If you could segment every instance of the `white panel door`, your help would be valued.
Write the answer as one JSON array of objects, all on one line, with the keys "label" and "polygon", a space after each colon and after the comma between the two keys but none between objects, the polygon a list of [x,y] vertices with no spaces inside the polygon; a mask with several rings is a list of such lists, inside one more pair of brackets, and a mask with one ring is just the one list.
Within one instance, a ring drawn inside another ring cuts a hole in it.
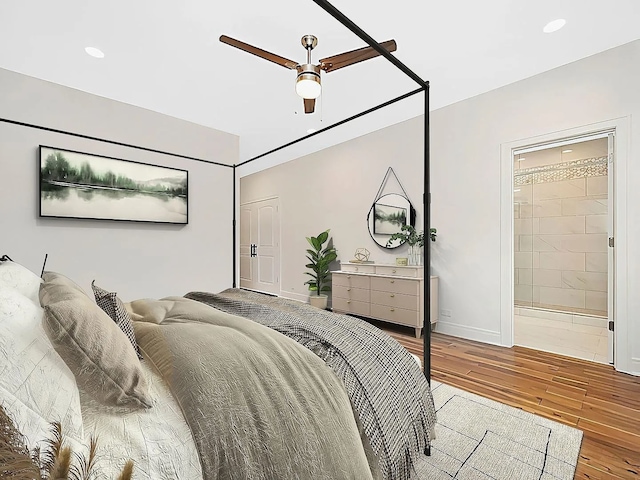
[{"label": "white panel door", "polygon": [[279,198],[270,199],[241,205],[240,224],[240,287],[275,294],[280,294],[280,237],[279,214]]}]

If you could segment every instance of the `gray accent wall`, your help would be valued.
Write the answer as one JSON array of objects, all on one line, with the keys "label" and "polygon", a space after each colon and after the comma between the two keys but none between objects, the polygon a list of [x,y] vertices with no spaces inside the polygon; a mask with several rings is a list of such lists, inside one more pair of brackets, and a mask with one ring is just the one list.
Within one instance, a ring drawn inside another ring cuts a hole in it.
[{"label": "gray accent wall", "polygon": [[[626,191],[626,217],[616,244],[627,256],[628,271],[623,276],[627,281],[617,286],[625,301],[617,306],[618,314],[625,317],[626,324],[624,370],[640,374],[640,280],[640,150],[640,125],[634,120],[640,113],[640,40],[630,43],[431,112],[432,225],[438,229],[438,240],[433,246],[432,273],[440,277],[440,309],[450,311],[450,317],[440,316],[437,329],[442,332],[492,343],[505,343],[501,338],[501,268],[506,250],[501,243],[501,150],[503,145],[541,135],[556,133],[560,138],[566,130],[616,119],[629,126],[625,146],[627,178],[617,186],[619,192]],[[341,259],[350,260],[356,247],[368,247],[375,261],[392,261],[403,249],[385,254],[370,240],[365,221],[367,211],[388,165],[394,167],[414,203],[421,203],[422,181],[422,118],[419,117],[240,179],[242,202],[273,196],[280,196],[282,240],[282,289],[285,296],[293,292],[304,299],[304,237],[330,227]],[[438,85],[432,85],[432,95],[437,91]]]},{"label": "gray accent wall", "polygon": [[[0,122],[0,254],[5,254],[39,274],[45,253],[49,254],[47,269],[67,275],[89,292],[91,279],[107,290],[116,291],[126,301],[144,297],[158,298],[170,295],[182,295],[192,290],[219,291],[232,285],[232,168],[156,153]],[[66,149],[189,170],[189,224],[185,226],[126,222],[38,218],[38,148],[40,144]],[[234,135],[6,70],[0,69],[0,117],[17,121],[146,147],[230,165],[238,162],[239,138]]]}]

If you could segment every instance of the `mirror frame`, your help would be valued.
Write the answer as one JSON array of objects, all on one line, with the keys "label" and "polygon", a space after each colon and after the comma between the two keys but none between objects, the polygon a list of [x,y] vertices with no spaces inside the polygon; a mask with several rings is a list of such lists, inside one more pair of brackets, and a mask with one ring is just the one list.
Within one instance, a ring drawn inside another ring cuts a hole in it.
[{"label": "mirror frame", "polygon": [[405,220],[407,225],[411,225],[415,227],[415,222],[416,212],[410,201],[405,195],[394,193],[390,193],[380,196],[371,207],[367,216],[367,223],[369,232],[372,239],[377,245],[385,249],[391,250],[399,247],[405,243],[397,239],[391,246],[387,246],[387,243],[392,234],[400,231],[400,227],[395,228],[393,232],[387,233],[382,233],[376,232],[375,213],[376,204],[389,209],[395,208],[399,209],[403,208],[406,209]]}]

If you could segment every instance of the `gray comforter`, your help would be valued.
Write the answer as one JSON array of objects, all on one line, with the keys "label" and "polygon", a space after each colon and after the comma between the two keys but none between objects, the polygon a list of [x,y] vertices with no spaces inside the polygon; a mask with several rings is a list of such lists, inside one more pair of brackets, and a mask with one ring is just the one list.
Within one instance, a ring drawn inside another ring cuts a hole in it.
[{"label": "gray comforter", "polygon": [[380,461],[380,468],[385,478],[395,480],[410,479],[413,464],[432,440],[436,416],[429,386],[414,359],[398,342],[379,329],[359,319],[318,309],[303,303],[237,289],[229,289],[217,294],[194,292],[187,294],[187,298],[198,300],[226,312],[248,318],[282,333],[316,353],[337,375],[344,384],[373,449]]},{"label": "gray comforter", "polygon": [[247,319],[228,314],[194,301],[179,297],[170,297],[159,301],[140,300],[131,302],[136,338],[146,360],[155,365],[177,400],[192,431],[199,452],[204,479],[327,479],[365,479],[380,478],[375,457],[354,416],[349,398],[340,382],[322,360],[286,336]]}]

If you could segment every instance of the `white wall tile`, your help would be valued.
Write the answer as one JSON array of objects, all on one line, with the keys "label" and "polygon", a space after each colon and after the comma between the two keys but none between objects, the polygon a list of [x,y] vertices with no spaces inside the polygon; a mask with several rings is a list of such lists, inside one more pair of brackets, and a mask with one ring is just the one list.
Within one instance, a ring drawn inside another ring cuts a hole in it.
[{"label": "white wall tile", "polygon": [[606,234],[568,234],[566,235],[534,235],[534,251],[547,252],[557,251],[560,252],[606,252],[608,242]]},{"label": "white wall tile", "polygon": [[517,251],[524,252],[532,252],[533,250],[533,236],[531,235],[520,235],[519,238],[519,250]]},{"label": "white wall tile", "polygon": [[586,272],[568,271],[562,271],[562,283],[564,287],[575,289],[602,292],[607,292],[607,273]]},{"label": "white wall tile", "polygon": [[533,298],[532,287],[528,285],[514,285],[514,297],[515,301],[520,302],[531,303]]},{"label": "white wall tile", "polygon": [[555,287],[562,287],[562,270],[534,269],[533,272],[533,285]]},{"label": "white wall tile", "polygon": [[[533,268],[533,263],[532,256],[531,252],[514,252],[514,264],[515,268]],[[583,262],[584,264],[584,259]]]},{"label": "white wall tile", "polygon": [[584,197],[586,194],[586,178],[581,178],[579,179],[566,180],[555,182],[543,183],[535,184],[533,190],[533,197],[536,201],[552,199],[578,197]]},{"label": "white wall tile", "polygon": [[595,177],[587,177],[587,195],[600,195],[608,193],[608,176],[599,176]]},{"label": "white wall tile", "polygon": [[562,215],[585,215],[606,214],[608,209],[607,204],[607,199],[600,199],[586,198],[582,199],[571,198],[562,200]]},{"label": "white wall tile", "polygon": [[587,215],[585,223],[585,233],[608,233],[608,215]]},{"label": "white wall tile", "polygon": [[533,275],[534,269],[529,269],[521,268],[516,270],[518,270],[518,284],[523,285],[533,285]]},{"label": "white wall tile", "polygon": [[539,257],[540,261],[539,268],[555,270],[568,270],[585,271],[585,253],[557,252],[540,252]]},{"label": "white wall tile", "polygon": [[578,233],[585,234],[585,216],[563,216],[561,217],[551,217],[538,219],[539,221],[539,234],[569,234]]},{"label": "white wall tile", "polygon": [[586,271],[608,273],[608,253],[586,253]]},{"label": "white wall tile", "polygon": [[544,287],[540,287],[540,303],[546,305],[553,305],[563,307],[568,307],[585,308],[585,292],[581,290],[575,290],[564,288]]},{"label": "white wall tile", "polygon": [[587,291],[585,298],[585,306],[587,309],[600,311],[605,312],[607,311],[607,293],[603,292]]},{"label": "white wall tile", "polygon": [[527,218],[525,219],[514,219],[514,233],[518,235],[529,235],[533,233],[533,218]]},{"label": "white wall tile", "polygon": [[534,202],[533,217],[553,217],[562,215],[562,199],[542,200],[534,197]]}]

